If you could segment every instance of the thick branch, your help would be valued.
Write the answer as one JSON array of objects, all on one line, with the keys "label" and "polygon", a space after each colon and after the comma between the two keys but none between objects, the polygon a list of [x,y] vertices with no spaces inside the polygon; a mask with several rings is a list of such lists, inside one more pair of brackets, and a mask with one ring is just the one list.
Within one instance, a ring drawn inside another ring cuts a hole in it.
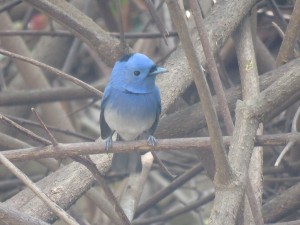
[{"label": "thick branch", "polygon": [[[186,136],[191,133],[206,126],[203,110],[203,107],[201,103],[197,103],[184,109],[162,118],[160,122],[156,131],[156,136],[163,138],[171,138]],[[283,76],[291,76],[292,74],[299,73],[300,69],[300,59],[296,59],[284,65],[279,67],[275,70],[266,73],[260,76],[260,80],[259,81],[261,90],[265,90],[267,88],[278,79]],[[242,98],[241,87],[237,86],[226,91],[226,98],[230,107],[230,110],[233,111],[235,107],[237,100]],[[291,97],[286,101],[282,104],[278,104],[275,111],[274,109],[268,113],[264,119],[269,120],[273,116],[279,113],[286,108],[286,103],[289,103],[290,101],[294,102],[298,100],[300,96],[300,92],[297,92],[294,97]],[[220,110],[220,106],[216,105],[217,112],[220,118],[221,111]],[[214,98],[214,104],[217,104],[216,98]]]},{"label": "thick branch", "polygon": [[204,112],[210,136],[212,140],[212,147],[215,163],[216,161],[216,171],[215,178],[220,182],[225,183],[229,182],[232,178],[232,172],[228,162],[222,137],[221,131],[216,112],[212,102],[212,99],[208,85],[204,75],[199,61],[194,48],[185,19],[181,10],[178,3],[172,0],[168,0],[167,3],[172,20],[175,26],[179,36],[186,56],[188,61],[193,78],[197,88],[198,94],[202,103],[204,104]]},{"label": "thick branch", "polygon": [[19,211],[14,208],[9,207],[3,203],[0,203],[0,215],[1,223],[5,224],[18,225],[51,225],[47,223],[34,217],[28,215]]},{"label": "thick branch", "polygon": [[[88,169],[84,166],[76,162],[75,162],[63,167],[56,171],[52,173],[43,179],[37,182],[36,185],[50,198],[57,204],[64,209],[68,208],[89,189],[94,182],[94,178]],[[54,221],[56,218],[54,214],[46,207],[44,203],[29,190],[25,189],[14,196],[5,202],[9,207],[13,207],[23,212],[49,222]],[[93,160],[97,165],[97,167],[102,174],[106,172],[110,166],[110,155],[105,154],[98,157],[97,161],[93,159]]]},{"label": "thick branch", "polygon": [[118,58],[122,52],[122,50],[119,45],[119,41],[116,39],[111,37],[108,33],[103,30],[94,22],[90,18],[85,15],[79,10],[74,7],[66,1],[56,0],[23,0],[29,3],[33,6],[42,11],[56,21],[64,26],[68,29],[78,37],[85,43],[87,44],[98,53],[103,61],[112,66]]},{"label": "thick branch", "polygon": [[[206,31],[211,44],[210,45],[214,53],[218,51],[224,44],[228,38],[239,24],[242,19],[256,2],[256,0],[227,0],[225,1],[218,1],[218,3],[214,5],[209,14],[204,19]],[[162,101],[162,112],[164,113],[186,89],[192,83],[193,79],[190,73],[189,66],[182,50],[183,49],[179,47],[169,58],[164,66],[169,70],[168,76],[161,76],[157,81],[161,91]],[[195,49],[201,62],[205,64],[206,61],[201,47],[198,43],[198,36],[196,33],[192,37],[195,44]]]}]

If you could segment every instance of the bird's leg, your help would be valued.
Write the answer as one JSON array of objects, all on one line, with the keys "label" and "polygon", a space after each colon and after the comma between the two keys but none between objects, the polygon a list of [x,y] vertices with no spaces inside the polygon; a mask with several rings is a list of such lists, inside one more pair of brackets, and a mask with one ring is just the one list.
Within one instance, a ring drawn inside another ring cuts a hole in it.
[{"label": "bird's leg", "polygon": [[157,141],[155,137],[151,135],[148,137],[147,144],[151,146],[155,146],[157,143]]},{"label": "bird's leg", "polygon": [[105,144],[105,151],[108,153],[112,147],[112,135],[111,135],[106,139]]}]

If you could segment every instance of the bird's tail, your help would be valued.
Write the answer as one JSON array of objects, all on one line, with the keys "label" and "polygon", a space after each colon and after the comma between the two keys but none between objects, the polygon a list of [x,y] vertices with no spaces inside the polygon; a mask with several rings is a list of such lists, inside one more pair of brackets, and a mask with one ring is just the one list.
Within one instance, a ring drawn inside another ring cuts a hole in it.
[{"label": "bird's tail", "polygon": [[132,152],[134,153],[115,153],[113,156],[111,170],[116,173],[126,174],[135,173],[140,173],[142,169],[141,155],[137,152]]}]

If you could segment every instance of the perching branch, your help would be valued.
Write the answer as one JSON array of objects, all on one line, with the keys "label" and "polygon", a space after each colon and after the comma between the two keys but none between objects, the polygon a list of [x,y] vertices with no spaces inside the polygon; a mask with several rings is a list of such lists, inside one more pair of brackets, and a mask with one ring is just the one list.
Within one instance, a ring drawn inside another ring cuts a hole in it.
[{"label": "perching branch", "polygon": [[[35,147],[23,149],[11,150],[2,152],[10,161],[20,161],[34,159],[56,157],[69,157],[78,155],[93,154],[108,154],[105,150],[105,146],[98,143],[90,142],[84,142],[80,143],[60,144],[56,146]],[[200,151],[208,151],[211,147],[210,138],[206,137],[202,137],[198,138],[189,138],[167,139],[159,139],[156,147],[154,148],[150,146],[144,141],[118,142],[114,142],[110,153],[129,152],[142,152],[142,153],[150,151],[173,151],[185,149],[185,151],[191,151],[196,149]],[[282,146],[293,140],[300,143],[300,138],[299,134],[287,133],[288,134],[256,136],[255,143],[258,146]],[[231,137],[224,137],[224,142],[227,147],[230,145]]]}]

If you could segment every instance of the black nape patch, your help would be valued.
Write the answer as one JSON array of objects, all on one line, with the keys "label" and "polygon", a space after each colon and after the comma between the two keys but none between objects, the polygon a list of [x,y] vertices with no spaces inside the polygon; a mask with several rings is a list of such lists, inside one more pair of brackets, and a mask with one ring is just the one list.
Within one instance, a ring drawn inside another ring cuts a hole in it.
[{"label": "black nape patch", "polygon": [[119,60],[119,62],[126,62],[135,54],[133,53],[129,54],[126,54],[122,56]]},{"label": "black nape patch", "polygon": [[151,73],[157,70],[157,66],[155,65],[154,65],[150,68],[149,73]]}]

